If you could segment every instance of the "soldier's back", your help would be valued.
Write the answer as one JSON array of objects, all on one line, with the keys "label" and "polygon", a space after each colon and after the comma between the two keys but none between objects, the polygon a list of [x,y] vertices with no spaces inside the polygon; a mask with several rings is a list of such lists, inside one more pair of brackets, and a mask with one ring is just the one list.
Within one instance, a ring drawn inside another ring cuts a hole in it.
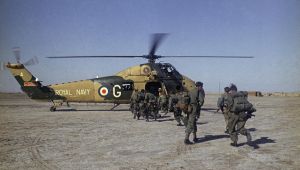
[{"label": "soldier's back", "polygon": [[196,88],[192,88],[194,89],[190,90],[188,94],[190,98],[190,103],[193,104],[197,103],[198,101],[199,94],[199,90]]}]

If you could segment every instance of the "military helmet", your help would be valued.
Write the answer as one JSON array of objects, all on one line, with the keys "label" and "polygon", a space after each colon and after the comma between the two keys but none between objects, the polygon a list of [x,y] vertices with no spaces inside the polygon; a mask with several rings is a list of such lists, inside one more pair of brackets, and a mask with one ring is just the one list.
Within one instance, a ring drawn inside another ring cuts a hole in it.
[{"label": "military helmet", "polygon": [[225,92],[229,92],[230,90],[230,88],[229,87],[225,87],[224,90]]},{"label": "military helmet", "polygon": [[231,91],[237,91],[237,86],[235,84],[231,83],[229,88],[230,88]]},{"label": "military helmet", "polygon": [[202,88],[203,84],[203,83],[199,81],[194,84],[198,87],[201,86]]}]

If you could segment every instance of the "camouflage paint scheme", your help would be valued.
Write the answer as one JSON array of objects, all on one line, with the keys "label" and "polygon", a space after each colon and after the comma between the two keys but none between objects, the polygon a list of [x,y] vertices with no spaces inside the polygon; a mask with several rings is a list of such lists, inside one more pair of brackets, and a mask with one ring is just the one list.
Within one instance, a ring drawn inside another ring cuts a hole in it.
[{"label": "camouflage paint scheme", "polygon": [[188,91],[194,87],[194,81],[185,76],[181,75],[171,64],[165,63],[148,63],[130,67],[118,73],[114,76],[110,76],[91,79],[44,86],[25,68],[23,64],[9,64],[6,65],[21,86],[21,88],[31,99],[38,100],[45,100],[55,102],[84,102],[107,103],[116,103],[118,104],[130,102],[130,98],[135,88],[139,90],[144,89],[148,90],[158,96],[158,88],[162,88],[167,95],[171,91],[176,89],[177,85]]}]

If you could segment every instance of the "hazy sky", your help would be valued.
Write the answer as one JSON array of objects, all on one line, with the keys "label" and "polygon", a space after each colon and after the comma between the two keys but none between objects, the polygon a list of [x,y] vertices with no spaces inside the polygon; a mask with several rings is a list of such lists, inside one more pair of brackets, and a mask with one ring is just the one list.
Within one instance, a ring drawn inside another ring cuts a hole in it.
[{"label": "hazy sky", "polygon": [[[79,55],[143,55],[148,53],[151,33],[161,32],[170,34],[157,51],[157,55],[229,55],[254,56],[254,59],[185,59],[163,58],[159,62],[169,62],[181,72],[194,80],[204,81],[204,86],[207,91],[218,91],[220,82],[222,88],[233,81],[242,90],[277,91],[300,91],[300,0],[197,0],[191,1],[173,0],[38,0],[0,0],[0,60],[4,62],[15,62],[12,52],[12,47],[21,46],[22,62],[34,56],[39,57],[40,64],[27,68],[46,85],[56,83],[93,78],[98,75],[105,76],[114,74],[130,66],[148,62],[144,59],[58,59],[54,60],[45,58],[46,56]],[[0,72],[0,91],[20,91],[17,81],[6,71]]]}]

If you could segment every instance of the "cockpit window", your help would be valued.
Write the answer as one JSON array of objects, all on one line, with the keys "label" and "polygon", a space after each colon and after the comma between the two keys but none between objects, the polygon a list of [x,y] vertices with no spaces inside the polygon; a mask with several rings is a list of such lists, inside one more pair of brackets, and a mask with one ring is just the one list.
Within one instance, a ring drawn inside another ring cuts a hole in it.
[{"label": "cockpit window", "polygon": [[168,73],[174,72],[172,71],[174,70],[172,66],[168,67],[167,68]]}]

